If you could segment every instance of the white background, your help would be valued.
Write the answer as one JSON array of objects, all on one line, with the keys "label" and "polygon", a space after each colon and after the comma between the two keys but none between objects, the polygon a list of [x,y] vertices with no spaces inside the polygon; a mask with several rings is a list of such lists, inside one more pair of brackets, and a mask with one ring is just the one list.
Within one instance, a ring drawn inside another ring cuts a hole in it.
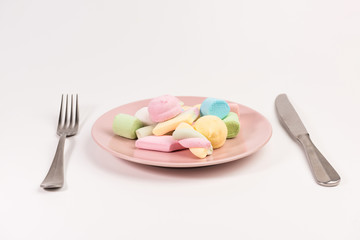
[{"label": "white background", "polygon": [[[0,239],[276,239],[360,239],[360,163],[359,152],[360,96],[360,2],[356,0],[314,0],[296,1],[292,0],[186,1],[157,0],[107,1],[45,1],[0,0],[0,110],[1,114],[0,135]],[[169,169],[145,166],[117,159],[97,146],[91,138],[91,127],[97,118],[110,109],[129,102],[158,96],[163,94],[220,97],[246,105],[258,111],[268,118],[273,127],[273,135],[269,143],[256,154],[235,162],[211,167],[191,169]],[[332,188],[321,187],[314,182],[304,154],[299,145],[290,138],[279,124],[274,108],[274,98],[281,93],[287,93],[310,133],[315,144],[342,176],[342,181],[339,186]],[[58,140],[55,132],[61,93],[79,93],[81,121],[79,135],[66,140],[66,187],[56,192],[43,191],[39,186],[49,168]]]}]

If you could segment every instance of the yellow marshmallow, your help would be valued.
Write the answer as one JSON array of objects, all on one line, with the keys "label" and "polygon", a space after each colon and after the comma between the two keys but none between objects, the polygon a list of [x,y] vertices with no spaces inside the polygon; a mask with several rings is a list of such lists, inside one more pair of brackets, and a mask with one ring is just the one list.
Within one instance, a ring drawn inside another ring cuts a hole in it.
[{"label": "yellow marshmallow", "polygon": [[193,107],[185,105],[181,107],[183,108],[182,109],[185,111]]},{"label": "yellow marshmallow", "polygon": [[184,105],[183,104],[182,109],[185,111],[191,108],[195,107],[199,109],[200,111],[201,104],[197,104],[193,106]]},{"label": "yellow marshmallow", "polygon": [[189,149],[193,154],[199,158],[205,158],[208,154],[209,156],[209,150],[205,148],[189,148]]},{"label": "yellow marshmallow", "polygon": [[194,126],[195,130],[196,130],[205,136],[211,143],[214,149],[219,148],[224,145],[227,135],[227,129],[226,125],[219,117],[212,115],[208,115],[201,117],[195,122]]},{"label": "yellow marshmallow", "polygon": [[194,129],[190,124],[183,122],[179,124],[176,129],[186,128],[193,129]]},{"label": "yellow marshmallow", "polygon": [[158,123],[153,130],[153,134],[159,136],[159,135],[163,135],[171,131],[175,130],[178,126],[180,124],[184,122],[190,124],[192,124],[199,115],[199,110],[196,108],[192,108],[184,112],[169,120],[162,122]]}]

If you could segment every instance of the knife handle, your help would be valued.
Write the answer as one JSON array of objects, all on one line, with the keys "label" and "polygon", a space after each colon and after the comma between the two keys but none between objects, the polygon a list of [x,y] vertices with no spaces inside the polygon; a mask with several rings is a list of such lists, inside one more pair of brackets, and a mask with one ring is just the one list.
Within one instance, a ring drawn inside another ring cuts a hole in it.
[{"label": "knife handle", "polygon": [[309,134],[303,134],[297,138],[302,145],[304,149],[310,166],[314,177],[316,181],[319,185],[326,186],[337,186],[340,181],[340,176],[316,147],[311,140]]}]

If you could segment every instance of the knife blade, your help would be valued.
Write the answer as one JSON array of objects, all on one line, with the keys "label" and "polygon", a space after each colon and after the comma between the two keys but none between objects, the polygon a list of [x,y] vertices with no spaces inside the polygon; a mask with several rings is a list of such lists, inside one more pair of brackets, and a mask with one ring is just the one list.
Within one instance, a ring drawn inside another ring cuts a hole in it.
[{"label": "knife blade", "polygon": [[313,175],[317,183],[322,186],[337,186],[341,179],[339,175],[336,171],[316,147],[310,138],[309,134],[296,111],[290,102],[286,94],[281,94],[276,97],[275,101],[275,105],[278,117],[281,123],[288,133],[292,137],[299,142],[302,146],[305,152]]}]

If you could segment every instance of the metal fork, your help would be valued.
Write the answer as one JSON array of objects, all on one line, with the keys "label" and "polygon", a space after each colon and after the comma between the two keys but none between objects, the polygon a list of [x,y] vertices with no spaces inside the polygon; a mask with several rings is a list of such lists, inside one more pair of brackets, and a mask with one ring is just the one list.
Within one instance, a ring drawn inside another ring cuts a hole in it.
[{"label": "metal fork", "polygon": [[[71,95],[71,107],[69,112],[68,106],[68,95],[66,95],[65,106],[65,115],[63,118],[63,110],[64,94],[61,98],[61,103],[59,116],[57,129],[57,133],[60,137],[56,152],[53,161],[49,170],[45,178],[40,186],[45,189],[61,188],[64,183],[64,146],[66,137],[74,136],[78,131],[79,119],[78,100],[78,96],[76,93],[75,114],[73,114],[74,110],[73,107],[74,103],[73,99],[73,95]],[[67,113],[70,112],[70,117]]]}]

